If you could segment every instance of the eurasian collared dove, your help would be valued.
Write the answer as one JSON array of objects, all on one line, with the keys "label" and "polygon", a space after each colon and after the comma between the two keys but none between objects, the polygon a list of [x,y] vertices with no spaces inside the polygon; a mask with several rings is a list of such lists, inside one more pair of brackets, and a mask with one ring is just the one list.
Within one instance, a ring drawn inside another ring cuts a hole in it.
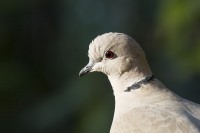
[{"label": "eurasian collared dove", "polygon": [[89,72],[95,71],[99,71],[105,73],[108,77],[113,89],[115,98],[115,109],[114,116],[111,128],[110,133],[200,133],[200,105],[187,100],[175,94],[168,89],[158,80],[154,77],[150,69],[146,59],[145,54],[141,47],[137,43],[134,39],[127,35],[122,33],[106,33],[95,38],[90,44],[88,53],[89,59],[89,64],[80,71],[79,75],[82,76]]}]

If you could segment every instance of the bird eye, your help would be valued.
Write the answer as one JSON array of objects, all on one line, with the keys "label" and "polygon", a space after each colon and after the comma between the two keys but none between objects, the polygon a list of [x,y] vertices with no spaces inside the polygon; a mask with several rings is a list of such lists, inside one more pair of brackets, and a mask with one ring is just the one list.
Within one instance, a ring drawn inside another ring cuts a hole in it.
[{"label": "bird eye", "polygon": [[113,59],[114,55],[115,54],[111,51],[106,51],[105,56],[106,58]]}]

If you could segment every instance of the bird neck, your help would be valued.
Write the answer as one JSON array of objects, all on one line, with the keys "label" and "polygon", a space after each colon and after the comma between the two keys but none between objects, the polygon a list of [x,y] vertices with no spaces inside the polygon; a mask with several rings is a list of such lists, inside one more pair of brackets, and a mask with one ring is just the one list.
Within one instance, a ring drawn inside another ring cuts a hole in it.
[{"label": "bird neck", "polygon": [[151,75],[152,75],[152,73],[150,69],[145,69],[141,72],[137,70],[137,68],[133,69],[132,69],[127,72],[125,72],[122,74],[117,76],[115,75],[116,76],[109,75],[108,77],[112,86],[113,90],[115,95],[122,93],[124,93],[125,90],[127,90],[127,88],[135,83],[136,83],[142,80]]}]

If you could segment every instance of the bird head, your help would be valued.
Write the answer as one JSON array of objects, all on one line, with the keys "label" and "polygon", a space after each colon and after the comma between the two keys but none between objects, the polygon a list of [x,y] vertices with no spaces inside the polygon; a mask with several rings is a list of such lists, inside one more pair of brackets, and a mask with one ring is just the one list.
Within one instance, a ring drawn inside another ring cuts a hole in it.
[{"label": "bird head", "polygon": [[130,70],[141,71],[142,73],[144,67],[148,68],[148,65],[145,56],[144,52],[134,39],[127,35],[122,33],[105,33],[105,34],[98,36],[90,43],[88,53],[89,59],[89,63],[80,71],[79,75],[80,77],[90,72],[99,71],[97,72],[102,72],[109,76],[119,76],[123,75],[124,72],[128,72]]}]

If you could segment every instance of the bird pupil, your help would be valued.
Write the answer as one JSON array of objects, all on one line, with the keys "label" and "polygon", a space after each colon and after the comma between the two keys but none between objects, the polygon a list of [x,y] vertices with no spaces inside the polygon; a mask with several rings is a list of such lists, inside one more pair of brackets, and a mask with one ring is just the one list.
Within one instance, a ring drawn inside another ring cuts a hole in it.
[{"label": "bird pupil", "polygon": [[113,58],[114,54],[112,51],[107,51],[106,54],[106,58]]}]

